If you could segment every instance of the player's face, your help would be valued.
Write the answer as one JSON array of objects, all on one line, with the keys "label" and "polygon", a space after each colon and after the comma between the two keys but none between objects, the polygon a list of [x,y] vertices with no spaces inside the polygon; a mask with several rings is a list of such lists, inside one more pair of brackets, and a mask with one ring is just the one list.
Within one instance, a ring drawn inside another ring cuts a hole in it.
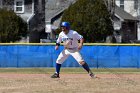
[{"label": "player's face", "polygon": [[68,32],[68,31],[67,27],[61,26],[62,31],[67,34]]}]

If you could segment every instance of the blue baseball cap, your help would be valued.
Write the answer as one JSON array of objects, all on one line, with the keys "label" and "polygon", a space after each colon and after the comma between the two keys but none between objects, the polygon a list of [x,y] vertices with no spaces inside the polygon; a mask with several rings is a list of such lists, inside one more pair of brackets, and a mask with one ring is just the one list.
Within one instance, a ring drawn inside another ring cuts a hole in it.
[{"label": "blue baseball cap", "polygon": [[62,22],[61,24],[61,28],[62,27],[70,28],[70,23],[68,22]]}]

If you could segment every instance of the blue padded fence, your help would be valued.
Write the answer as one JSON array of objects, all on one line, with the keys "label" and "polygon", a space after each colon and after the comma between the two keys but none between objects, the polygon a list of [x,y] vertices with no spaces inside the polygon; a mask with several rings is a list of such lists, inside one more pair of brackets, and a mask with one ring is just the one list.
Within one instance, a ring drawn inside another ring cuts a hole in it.
[{"label": "blue padded fence", "polygon": [[[60,46],[59,50],[56,51],[54,48],[56,46],[52,45],[41,45],[15,44],[7,45],[1,44],[0,47],[0,67],[53,67],[55,66],[55,62],[59,54],[63,49],[63,46]],[[140,66],[140,46],[132,45],[127,45],[129,46],[123,45],[99,45],[93,44],[95,45],[84,45],[81,51],[80,51],[83,57],[90,67],[99,68],[122,68],[139,68]],[[64,67],[80,67],[80,65],[76,62],[74,58],[70,56],[62,65]]]}]

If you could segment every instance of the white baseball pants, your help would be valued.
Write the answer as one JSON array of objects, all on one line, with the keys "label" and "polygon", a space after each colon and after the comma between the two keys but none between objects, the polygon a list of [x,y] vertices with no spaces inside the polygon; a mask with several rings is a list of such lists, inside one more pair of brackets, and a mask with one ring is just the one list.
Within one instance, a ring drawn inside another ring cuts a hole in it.
[{"label": "white baseball pants", "polygon": [[69,55],[72,55],[79,64],[81,64],[78,62],[84,61],[84,60],[78,50],[74,49],[64,49],[59,55],[56,61],[56,63],[61,64],[67,59]]}]

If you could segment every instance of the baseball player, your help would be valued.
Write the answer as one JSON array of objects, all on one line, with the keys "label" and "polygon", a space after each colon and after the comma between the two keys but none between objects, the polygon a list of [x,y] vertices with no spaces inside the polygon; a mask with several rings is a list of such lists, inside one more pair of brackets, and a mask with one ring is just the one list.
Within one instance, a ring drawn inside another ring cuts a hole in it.
[{"label": "baseball player", "polygon": [[[95,76],[90,69],[88,65],[84,60],[81,55],[79,51],[82,47],[83,46],[83,42],[84,42],[83,36],[82,36],[75,31],[70,29],[70,23],[68,22],[63,22],[62,21],[61,26],[62,31],[60,33],[58,38],[56,42],[55,50],[58,50],[60,43],[63,42],[64,44],[64,49],[59,55],[56,61],[56,72],[50,77],[53,78],[60,78],[59,75],[60,70],[61,66],[61,65],[66,59],[66,57],[67,59],[69,55],[72,55],[75,59],[88,73],[90,77],[94,78]],[[80,41],[80,43],[77,42]]]}]

